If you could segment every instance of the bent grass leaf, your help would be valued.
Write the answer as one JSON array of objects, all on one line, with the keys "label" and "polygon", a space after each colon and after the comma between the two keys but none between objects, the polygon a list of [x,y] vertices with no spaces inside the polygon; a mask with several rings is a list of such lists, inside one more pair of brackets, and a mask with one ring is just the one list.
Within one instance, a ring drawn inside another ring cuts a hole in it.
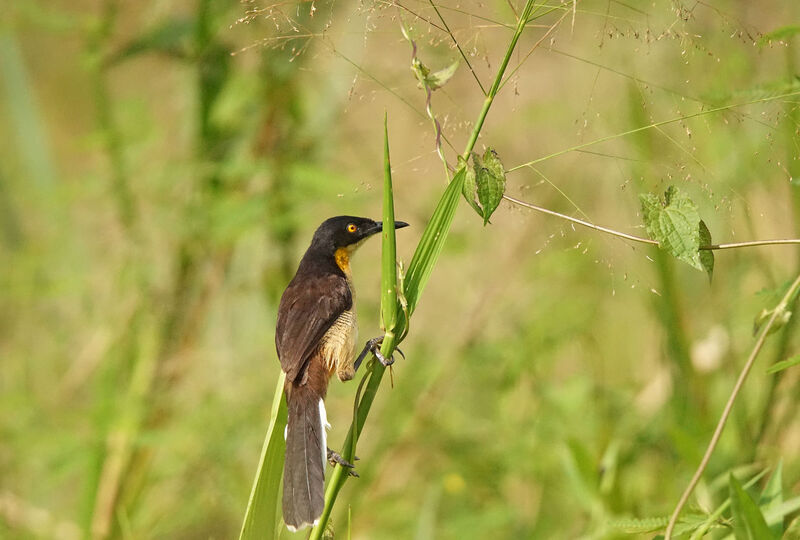
[{"label": "bent grass leaf", "polygon": [[659,242],[660,248],[665,250],[675,257],[685,262],[698,270],[713,271],[713,262],[710,269],[702,263],[699,249],[701,242],[701,222],[697,208],[693,201],[674,186],[670,186],[665,193],[664,202],[652,194],[641,194],[640,198],[643,216],[647,231],[651,238]]},{"label": "bent grass leaf", "polygon": [[767,525],[764,517],[759,508],[750,496],[744,489],[738,480],[731,473],[729,480],[732,513],[734,518],[733,527],[736,540],[766,540],[776,538]]}]

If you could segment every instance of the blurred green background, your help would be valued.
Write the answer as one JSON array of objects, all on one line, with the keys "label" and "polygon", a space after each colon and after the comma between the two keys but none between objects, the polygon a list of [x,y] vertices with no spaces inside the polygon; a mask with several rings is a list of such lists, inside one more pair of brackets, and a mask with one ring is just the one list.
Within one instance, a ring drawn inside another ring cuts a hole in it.
[{"label": "blurred green background", "polygon": [[[397,217],[413,224],[398,233],[398,257],[407,262],[445,183],[424,96],[410,69],[411,47],[400,32],[401,19],[409,28],[423,63],[438,70],[460,57],[431,4],[420,0],[311,2],[11,0],[0,11],[0,538],[232,538],[238,534],[267,421],[278,365],[273,342],[277,301],[318,223],[334,214],[381,215],[382,113],[388,110]],[[412,322],[404,353],[376,402],[359,447],[358,480],[348,482],[333,515],[334,528],[355,538],[619,538],[613,519],[668,515],[697,465],[741,366],[753,345],[753,318],[800,269],[797,247],[764,247],[717,252],[714,280],[647,247],[503,203],[487,228],[465,203]],[[717,243],[798,236],[800,219],[800,112],[796,92],[800,90],[800,3],[789,0],[636,3],[590,0],[542,8],[518,44],[508,70],[520,65],[496,99],[476,148],[494,147],[507,168],[655,122],[760,99],[764,101],[663,125],[557,156],[508,174],[508,195],[622,231],[644,236],[637,195],[676,185],[694,198]],[[769,376],[767,366],[799,352],[794,320],[771,338],[745,387],[695,500],[710,509],[727,494],[710,480],[733,469],[755,472],[783,460],[785,490],[800,494],[799,368]],[[461,2],[436,4],[486,88],[508,45],[519,1]],[[443,126],[445,155],[454,166],[484,98],[463,61],[452,81],[433,94],[432,109]],[[378,335],[379,242],[372,241],[353,260],[362,338]],[[331,445],[342,444],[357,384],[336,384],[327,398]]]}]

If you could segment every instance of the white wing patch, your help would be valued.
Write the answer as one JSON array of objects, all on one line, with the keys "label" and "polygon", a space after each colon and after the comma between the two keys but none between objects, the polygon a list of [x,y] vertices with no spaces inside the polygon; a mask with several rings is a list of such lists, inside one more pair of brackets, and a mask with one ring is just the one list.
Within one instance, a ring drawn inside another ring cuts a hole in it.
[{"label": "white wing patch", "polygon": [[330,424],[328,423],[327,418],[326,410],[323,399],[320,399],[318,403],[319,405],[319,410],[322,429],[322,454],[323,468],[327,461],[327,441],[326,443],[327,435],[327,430],[331,428]]}]

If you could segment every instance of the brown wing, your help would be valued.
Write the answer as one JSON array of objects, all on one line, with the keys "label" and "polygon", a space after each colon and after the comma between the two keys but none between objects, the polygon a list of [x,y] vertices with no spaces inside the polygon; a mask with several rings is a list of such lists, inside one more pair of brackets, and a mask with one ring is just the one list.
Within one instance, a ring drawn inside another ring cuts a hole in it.
[{"label": "brown wing", "polygon": [[324,335],[341,313],[352,308],[352,296],[345,277],[337,275],[330,274],[322,276],[305,276],[304,279],[292,281],[282,296],[279,308],[276,332],[276,346],[282,369],[287,375],[287,380],[301,382],[305,372],[306,363]]}]

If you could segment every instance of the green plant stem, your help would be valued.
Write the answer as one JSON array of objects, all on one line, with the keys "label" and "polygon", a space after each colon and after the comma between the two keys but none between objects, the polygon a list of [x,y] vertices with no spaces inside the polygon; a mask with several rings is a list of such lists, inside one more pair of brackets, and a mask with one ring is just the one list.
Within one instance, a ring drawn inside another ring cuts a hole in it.
[{"label": "green plant stem", "polygon": [[485,99],[481,110],[469,138],[465,149],[461,156],[466,162],[476,143],[481,130],[489,110],[498,91],[504,74],[512,54],[530,16],[534,4],[534,0],[528,0],[518,21],[514,34],[498,71],[487,95]]},{"label": "green plant stem", "polygon": [[705,453],[693,477],[683,493],[670,518],[665,534],[665,540],[670,540],[679,515],[697,484],[704,473],[723,431],[736,399],[771,329],[779,314],[784,313],[789,303],[800,287],[800,276],[799,274],[787,292],[773,311],[772,315],[762,329],[755,345],[747,361],[742,369],[734,387],[721,415]]}]

